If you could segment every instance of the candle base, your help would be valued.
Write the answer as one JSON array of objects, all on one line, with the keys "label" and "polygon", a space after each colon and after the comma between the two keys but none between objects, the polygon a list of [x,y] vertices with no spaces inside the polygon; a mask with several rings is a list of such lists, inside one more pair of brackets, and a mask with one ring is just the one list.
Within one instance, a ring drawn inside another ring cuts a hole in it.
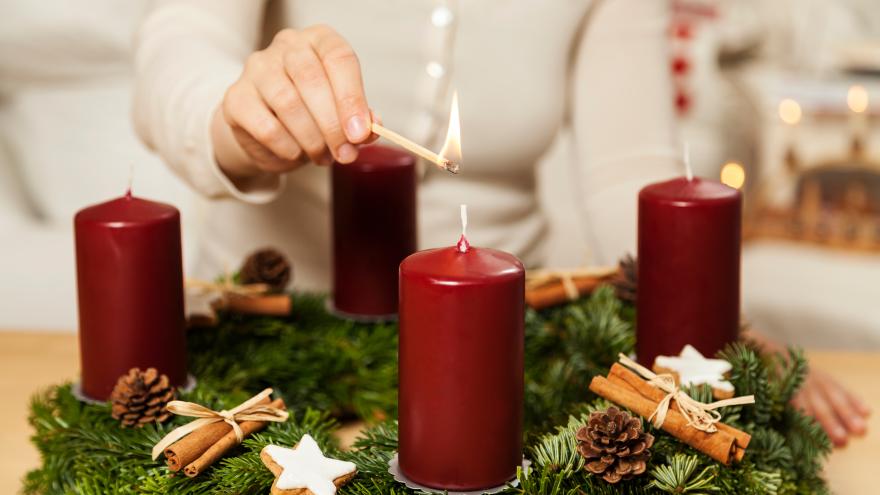
[{"label": "candle base", "polygon": [[332,299],[328,298],[325,303],[325,308],[329,313],[342,319],[349,320],[360,323],[372,323],[395,322],[398,320],[398,314],[394,313],[381,315],[371,315],[350,313],[337,309],[334,305]]},{"label": "candle base", "polygon": [[[82,390],[81,382],[79,380],[73,383],[71,390],[72,395],[81,402],[92,405],[102,405],[108,403],[106,401],[95,399],[88,396]],[[197,384],[197,380],[192,374],[188,374],[185,384],[179,388],[179,391],[184,392],[189,392],[193,390]]]},{"label": "candle base", "polygon": [[[422,492],[437,494],[460,495],[489,495],[501,492],[511,487],[517,487],[519,484],[519,480],[514,478],[508,483],[498,486],[484,489],[468,491],[451,491],[443,489],[437,489],[421,485],[407,478],[400,468],[397,454],[396,452],[389,462],[389,467],[388,471],[396,481],[403,484],[410,489]],[[531,463],[528,459],[523,458],[522,467],[523,472],[527,475],[530,469]]]}]

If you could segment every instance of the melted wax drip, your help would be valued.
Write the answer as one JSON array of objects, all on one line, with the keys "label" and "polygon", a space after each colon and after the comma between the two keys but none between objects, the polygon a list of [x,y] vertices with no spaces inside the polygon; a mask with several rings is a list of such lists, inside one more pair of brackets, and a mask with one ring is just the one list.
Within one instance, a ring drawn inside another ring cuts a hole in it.
[{"label": "melted wax drip", "polygon": [[459,252],[464,253],[465,253],[470,249],[470,245],[465,235],[463,234],[462,234],[457,244],[457,248]]}]

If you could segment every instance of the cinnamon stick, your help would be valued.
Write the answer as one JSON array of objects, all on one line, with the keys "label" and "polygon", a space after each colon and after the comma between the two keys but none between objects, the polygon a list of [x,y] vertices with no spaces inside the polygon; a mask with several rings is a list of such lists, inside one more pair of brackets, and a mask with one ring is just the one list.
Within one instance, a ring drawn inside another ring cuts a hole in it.
[{"label": "cinnamon stick", "polygon": [[[707,433],[689,426],[685,418],[676,410],[670,410],[661,428],[693,448],[724,464],[729,464],[736,448],[734,437],[726,432]],[[641,395],[618,377],[615,382],[601,376],[596,376],[591,380],[590,390],[602,397],[612,402],[628,409],[645,418],[651,417],[658,403]]]},{"label": "cinnamon stick", "polygon": [[[665,392],[651,385],[634,372],[619,363],[615,363],[610,370],[608,379],[614,382],[619,380],[627,384],[635,391],[644,397],[658,403],[666,396]],[[745,454],[745,450],[750,442],[751,436],[747,433],[732,427],[723,423],[716,423],[719,432],[723,432],[733,437],[735,441],[733,456],[737,462],[741,461]],[[677,412],[680,416],[680,411],[677,403],[673,401],[669,412]]]},{"label": "cinnamon stick", "polygon": [[[234,431],[230,425],[224,422],[220,423],[226,426],[226,433],[221,438],[211,445],[196,459],[188,464],[184,469],[184,474],[188,477],[195,477],[205,469],[210,466],[232,448],[239,443]],[[238,424],[245,438],[246,437],[267,427],[268,422],[264,421],[245,421]],[[269,406],[280,409],[284,409],[285,405],[283,400],[279,398],[271,402]]]},{"label": "cinnamon stick", "polygon": [[[232,431],[232,427],[227,422],[219,421],[198,429],[173,444],[164,451],[166,463],[171,471],[176,472],[193,462],[205,453],[211,446],[215,444],[228,433]],[[268,404],[271,400],[267,397],[257,404]]]},{"label": "cinnamon stick", "polygon": [[292,305],[290,296],[286,294],[275,294],[251,296],[246,296],[230,294],[226,299],[223,309],[234,312],[248,314],[274,316],[285,316],[291,313]]},{"label": "cinnamon stick", "polygon": [[[570,300],[569,295],[561,281],[556,281],[526,291],[525,299],[527,304],[534,309],[538,310],[564,303]],[[594,277],[574,277],[572,281],[579,295],[583,295],[590,293],[606,280],[606,278]]]}]

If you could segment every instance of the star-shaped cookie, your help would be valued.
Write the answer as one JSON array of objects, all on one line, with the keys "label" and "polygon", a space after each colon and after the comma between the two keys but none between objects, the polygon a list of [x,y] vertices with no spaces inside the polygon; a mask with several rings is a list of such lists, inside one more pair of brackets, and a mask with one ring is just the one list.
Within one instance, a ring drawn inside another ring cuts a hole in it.
[{"label": "star-shaped cookie", "polygon": [[311,435],[305,434],[293,449],[270,444],[263,448],[260,454],[261,460],[276,477],[271,489],[271,495],[334,495],[338,487],[352,479],[356,474],[357,469],[354,463],[325,457]]},{"label": "star-shaped cookie", "polygon": [[732,398],[734,394],[734,387],[730,382],[725,380],[725,375],[731,371],[732,367],[727,361],[719,359],[710,359],[703,356],[697,349],[690,345],[686,345],[678,356],[657,356],[652,369],[659,374],[668,373],[673,375],[681,386],[708,384],[713,388],[713,394],[716,399]]}]

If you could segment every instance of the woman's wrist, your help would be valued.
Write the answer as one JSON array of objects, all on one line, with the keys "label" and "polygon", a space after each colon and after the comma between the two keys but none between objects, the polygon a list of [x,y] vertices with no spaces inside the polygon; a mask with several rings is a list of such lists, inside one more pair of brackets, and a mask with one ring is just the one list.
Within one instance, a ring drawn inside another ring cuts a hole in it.
[{"label": "woman's wrist", "polygon": [[222,109],[218,107],[214,112],[212,118],[210,132],[214,153],[214,158],[222,171],[233,182],[245,182],[263,173],[238,143],[229,125],[223,116]]}]

